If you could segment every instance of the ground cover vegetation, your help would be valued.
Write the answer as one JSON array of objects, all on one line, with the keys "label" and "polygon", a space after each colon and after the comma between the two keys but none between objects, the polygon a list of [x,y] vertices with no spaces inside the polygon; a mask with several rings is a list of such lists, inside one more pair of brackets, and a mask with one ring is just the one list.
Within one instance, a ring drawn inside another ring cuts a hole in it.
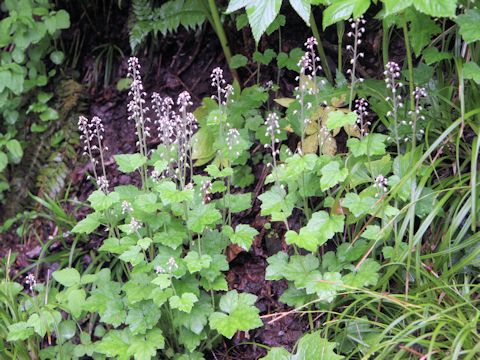
[{"label": "ground cover vegetation", "polygon": [[450,0],[254,0],[93,1],[3,0],[0,7],[0,194],[1,208],[0,357],[6,359],[322,359],[480,359],[479,261],[480,45],[480,1]]}]

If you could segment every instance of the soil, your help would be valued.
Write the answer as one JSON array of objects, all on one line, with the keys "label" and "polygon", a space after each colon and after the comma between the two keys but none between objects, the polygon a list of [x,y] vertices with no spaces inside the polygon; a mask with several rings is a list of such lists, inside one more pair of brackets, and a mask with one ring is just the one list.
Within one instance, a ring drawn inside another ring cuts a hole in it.
[{"label": "soil", "polygon": [[[89,9],[76,9],[77,5],[66,2],[66,8],[72,15],[72,29],[64,37],[64,43],[73,43],[77,33],[88,34],[83,45],[81,59],[72,75],[77,77],[86,87],[90,100],[89,112],[85,116],[98,116],[103,119],[105,128],[105,143],[109,150],[106,155],[107,171],[111,187],[122,184],[138,183],[139,179],[118,172],[115,168],[113,154],[135,152],[135,138],[133,122],[128,121],[126,111],[127,91],[116,91],[115,83],[127,73],[126,61],[130,53],[127,27],[128,13],[127,9],[119,10],[115,5],[111,7],[110,21],[107,25],[96,22],[92,15],[92,24],[85,20]],[[271,321],[269,314],[291,310],[277,300],[286,288],[285,281],[265,281],[266,258],[280,250],[289,250],[283,241],[284,228],[282,224],[275,224],[268,234],[261,226],[268,220],[260,215],[258,200],[248,213],[241,214],[233,222],[241,218],[243,223],[250,221],[251,225],[260,231],[250,252],[243,252],[235,248],[229,248],[230,269],[227,278],[230,289],[249,292],[258,296],[257,304],[264,318],[265,327],[247,333],[238,333],[232,340],[221,343],[214,352],[205,355],[213,359],[257,359],[266,354],[264,349],[251,343],[264,344],[268,346],[283,346],[291,351],[300,336],[308,328],[308,320],[292,313],[276,321]],[[145,51],[137,55],[140,59],[146,92],[174,97],[186,89],[192,95],[195,107],[201,103],[201,99],[211,95],[209,75],[214,67],[221,66],[229,82],[229,73],[221,47],[213,30],[207,23],[196,31],[181,30],[174,34],[151,41],[146,45],[154,51],[145,56]],[[23,241],[13,231],[3,236],[0,254],[4,257],[9,249],[19,254],[12,268],[13,273],[25,268],[40,255],[40,244],[33,238]],[[95,82],[95,53],[90,50],[104,43],[113,43],[125,53],[125,58],[117,57],[114,62],[114,72],[109,86],[102,86],[102,76]],[[288,52],[293,48],[303,46],[303,40],[312,34],[298,16],[286,7],[282,11],[287,16],[287,25],[282,30],[282,51]],[[375,77],[382,63],[379,57],[379,28],[367,30],[367,37],[363,46],[366,53],[370,54],[360,70],[366,76]],[[70,175],[72,189],[69,196],[84,201],[95,188],[85,176],[92,166],[85,161],[74,165]],[[230,44],[233,53],[241,53],[250,58],[255,49],[250,30],[246,27],[239,36],[228,28],[234,28],[235,24],[227,21],[226,32],[230,35]],[[336,62],[337,52],[335,26],[321,36],[327,55],[332,64]],[[295,84],[295,74],[284,70],[281,74],[280,96],[291,94]],[[42,229],[41,234],[46,241],[55,231],[54,223],[37,218],[32,225],[37,229]],[[239,73],[243,87],[256,83],[255,73],[256,65],[252,65],[247,69],[240,69]],[[268,40],[264,37],[259,46],[262,51],[270,46],[278,53],[278,37],[274,33]],[[262,67],[260,83],[276,78],[275,66]],[[101,239],[92,239],[83,252],[101,245]],[[54,269],[54,265],[42,265],[40,276],[45,276]],[[253,169],[258,181],[264,171],[261,163]],[[85,215],[85,209],[78,209],[73,213],[78,220]],[[49,249],[53,253],[62,244],[54,243]],[[292,224],[299,223],[298,219],[292,218]],[[67,234],[66,245],[72,244]],[[86,254],[84,260],[87,265],[89,258]],[[156,145],[152,140],[151,147]]]}]

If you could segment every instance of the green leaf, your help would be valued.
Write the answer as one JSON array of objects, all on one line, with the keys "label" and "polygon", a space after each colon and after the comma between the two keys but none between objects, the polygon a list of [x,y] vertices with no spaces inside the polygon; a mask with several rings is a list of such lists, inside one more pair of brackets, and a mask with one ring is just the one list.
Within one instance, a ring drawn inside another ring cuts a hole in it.
[{"label": "green leaf", "polygon": [[460,27],[459,32],[466,43],[471,43],[480,40],[480,30],[479,26],[480,20],[480,9],[469,9],[463,14],[458,16],[455,20]]},{"label": "green leaf", "polygon": [[18,322],[20,323],[15,323],[8,326],[8,332],[7,341],[11,342],[9,341],[25,340],[27,339],[34,334],[34,332],[33,328],[28,325],[27,322]]},{"label": "green leaf", "polygon": [[234,69],[238,69],[238,68],[246,66],[248,61],[247,57],[244,57],[246,56],[239,54],[233,55],[230,61],[230,67]]},{"label": "green leaf", "polygon": [[387,137],[386,135],[374,133],[372,133],[360,139],[352,138],[347,141],[347,145],[351,152],[352,152],[353,156],[358,157],[364,155],[372,156],[375,155],[381,155],[385,154],[386,145],[384,143]]},{"label": "green leaf", "polygon": [[347,193],[345,197],[342,202],[342,206],[346,207],[353,213],[355,217],[359,217],[366,214],[370,213],[373,209],[376,201],[373,197],[362,197],[357,194],[353,193]]},{"label": "green leaf", "polygon": [[310,23],[310,15],[311,11],[310,0],[289,0],[290,4],[301,18],[305,21],[308,27]]},{"label": "green leaf", "polygon": [[195,251],[189,251],[187,255],[187,256],[184,257],[185,262],[190,273],[200,272],[202,269],[209,268],[211,263],[212,259],[209,255],[205,254],[200,255]]},{"label": "green leaf", "polygon": [[285,276],[285,270],[288,265],[289,255],[285,252],[281,251],[274,255],[267,258],[268,265],[266,269],[265,278],[267,280],[282,280]]},{"label": "green leaf", "polygon": [[335,272],[329,272],[322,274],[318,272],[313,272],[305,279],[306,285],[306,290],[307,294],[316,294],[319,300],[329,302],[333,301],[334,298],[338,291],[342,289],[341,273]]},{"label": "green leaf", "polygon": [[357,114],[354,112],[350,112],[346,113],[340,110],[328,112],[326,125],[329,130],[337,129],[346,126],[350,126],[354,125],[357,119]]},{"label": "green leaf", "polygon": [[157,353],[157,350],[163,349],[165,346],[165,340],[161,329],[155,328],[148,331],[145,336],[138,335],[131,338],[131,343],[127,350],[127,354],[134,357],[135,360],[150,360],[156,357]]},{"label": "green leaf", "polygon": [[199,206],[188,212],[187,228],[196,233],[202,233],[204,229],[215,224],[219,220],[221,219],[221,213],[216,209],[214,204],[210,203],[205,205]]},{"label": "green leaf", "polygon": [[247,3],[246,10],[247,14],[252,31],[254,37],[257,44],[258,44],[262,35],[270,24],[274,21],[278,14],[281,6],[282,0],[266,0],[262,1],[248,0],[248,5]]},{"label": "green leaf", "polygon": [[58,327],[57,333],[58,339],[62,342],[67,341],[71,339],[75,336],[76,332],[76,325],[75,321],[71,320],[63,320],[65,321],[61,321]]},{"label": "green leaf", "polygon": [[463,65],[463,75],[465,79],[470,79],[474,81],[478,84],[480,84],[480,67],[477,63],[473,62],[469,62]]},{"label": "green leaf", "polygon": [[322,175],[320,179],[320,187],[322,191],[324,191],[332,187],[345,180],[348,174],[348,169],[344,167],[341,171],[339,162],[335,161],[330,161],[327,165],[323,166],[320,171]]},{"label": "green leaf", "polygon": [[232,213],[236,213],[244,211],[251,208],[252,204],[252,193],[248,192],[249,193],[226,194],[223,199],[218,200],[217,204],[220,209],[226,208],[230,209]]},{"label": "green leaf", "polygon": [[231,242],[240,246],[245,250],[248,251],[253,243],[253,238],[260,233],[255,229],[245,224],[238,224],[235,229],[235,233],[230,236]]},{"label": "green leaf", "polygon": [[114,192],[107,194],[100,190],[95,190],[97,191],[92,192],[88,198],[92,208],[97,211],[103,211],[109,208],[119,201],[120,198],[118,194]]},{"label": "green leaf", "polygon": [[201,127],[194,135],[192,139],[192,159],[196,160],[195,165],[197,166],[201,166],[207,163],[214,158],[216,152],[213,146],[215,139],[213,134],[208,127]]},{"label": "green leaf", "polygon": [[7,155],[3,152],[0,151],[0,172],[1,172],[5,169],[8,164],[8,159]]},{"label": "green leaf", "polygon": [[254,52],[253,57],[252,56],[253,61],[264,65],[268,65],[272,60],[272,59],[276,57],[276,53],[272,49],[268,48],[263,54],[260,52],[258,50]]},{"label": "green leaf", "polygon": [[455,13],[457,2],[457,0],[416,0],[412,2],[417,10],[433,17],[455,17]]},{"label": "green leaf", "polygon": [[268,191],[257,197],[262,201],[261,208],[261,216],[271,215],[271,221],[283,221],[287,219],[291,214],[293,209],[293,204],[289,203],[288,199],[286,197],[286,192],[283,188],[274,186]]},{"label": "green leaf", "polygon": [[160,318],[161,314],[160,310],[151,299],[147,301],[143,301],[129,306],[129,310],[125,322],[129,327],[133,335],[140,334],[145,334],[147,330],[152,329],[157,323]]},{"label": "green leaf", "polygon": [[259,316],[259,309],[254,306],[256,299],[255,295],[244,293],[239,293],[235,290],[233,290],[224,295],[220,300],[220,309],[224,312],[214,312],[209,319],[210,327],[229,339],[231,339],[237,331],[247,331],[262,326],[263,324]]},{"label": "green leaf", "polygon": [[345,357],[339,355],[334,352],[336,345],[321,337],[321,332],[318,331],[313,333],[303,335],[299,342],[298,342],[296,354],[290,355],[284,348],[272,348],[269,352],[266,357],[261,359],[266,360],[340,360]]},{"label": "green leaf", "polygon": [[221,178],[228,177],[233,175],[233,170],[231,167],[227,167],[221,170],[219,169],[217,165],[211,164],[205,168],[205,171],[212,177],[217,178]]},{"label": "green leaf", "polygon": [[44,111],[39,116],[42,121],[47,121],[56,120],[60,117],[58,112],[52,108],[49,107]]},{"label": "green leaf", "polygon": [[[14,164],[18,164],[22,158],[23,156],[23,150],[21,145],[18,140],[12,139],[7,141],[6,146],[9,153],[11,159]],[[0,166],[0,172],[1,170],[1,164]]]},{"label": "green leaf", "polygon": [[54,52],[50,53],[50,60],[56,65],[60,65],[63,61],[65,56],[63,52],[61,51],[52,51]]},{"label": "green leaf", "polygon": [[410,10],[406,12],[407,14],[407,18],[410,23],[410,30],[409,35],[413,51],[418,56],[421,52],[425,46],[429,45],[433,36],[441,32],[440,26],[436,24],[436,22],[432,20],[430,16]]},{"label": "green leaf", "polygon": [[73,233],[80,233],[89,234],[91,233],[100,226],[99,216],[97,213],[93,213],[88,215],[84,219],[77,223],[73,229],[72,230]]},{"label": "green leaf", "polygon": [[68,268],[64,269],[55,271],[52,275],[55,280],[62,285],[66,287],[70,287],[76,285],[80,283],[80,275],[78,271],[76,269],[72,268]]},{"label": "green leaf", "polygon": [[181,297],[176,295],[171,297],[169,300],[170,307],[173,309],[177,309],[180,311],[187,312],[185,313],[190,313],[194,304],[198,301],[198,297],[195,294],[187,292],[181,295]]},{"label": "green leaf", "polygon": [[312,214],[311,218],[305,227],[301,228],[298,234],[294,231],[291,230],[286,233],[285,239],[287,244],[295,244],[300,247],[313,252],[317,250],[317,248],[333,237],[335,233],[343,231],[344,223],[344,219],[343,215],[330,215],[324,211],[320,211]]},{"label": "green leaf", "polygon": [[330,6],[325,9],[323,13],[323,27],[324,29],[329,26],[342,20],[345,20],[349,18],[353,15],[354,18],[357,18],[367,11],[370,5],[370,0],[333,0]]},{"label": "green leaf", "polygon": [[385,15],[399,14],[400,13],[405,9],[412,5],[413,1],[414,0],[404,0],[400,1],[396,0],[382,0],[384,4],[385,8]]},{"label": "green leaf", "polygon": [[379,264],[373,260],[367,259],[361,266],[359,269],[352,272],[344,276],[343,279],[344,284],[357,288],[364,287],[370,285],[376,285],[378,280],[379,276],[378,272],[380,268]]},{"label": "green leaf", "polygon": [[124,154],[114,155],[115,160],[118,165],[120,171],[124,173],[130,173],[134,171],[143,166],[147,162],[147,158],[139,153],[133,154]]},{"label": "green leaf", "polygon": [[51,333],[55,330],[62,319],[61,314],[57,311],[51,310],[46,308],[42,308],[39,312],[31,315],[30,316],[27,322],[28,326],[33,327],[35,332],[41,337],[43,338],[47,332],[47,331]]},{"label": "green leaf", "polygon": [[447,52],[440,52],[437,48],[433,47],[428,47],[430,48],[425,49],[422,54],[423,54],[425,62],[427,65],[431,65],[435,63],[439,62],[443,60],[448,60],[452,59],[452,54],[451,54]]}]

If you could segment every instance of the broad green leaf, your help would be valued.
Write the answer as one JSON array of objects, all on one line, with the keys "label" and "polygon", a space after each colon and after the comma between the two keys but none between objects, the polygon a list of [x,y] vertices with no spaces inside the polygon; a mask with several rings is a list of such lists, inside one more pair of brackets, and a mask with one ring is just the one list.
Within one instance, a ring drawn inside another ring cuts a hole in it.
[{"label": "broad green leaf", "polygon": [[372,156],[375,155],[381,155],[385,154],[386,145],[384,143],[387,137],[386,135],[374,133],[372,133],[360,139],[352,138],[347,141],[347,145],[351,152],[352,152],[353,156],[358,157],[364,155]]},{"label": "broad green leaf", "polygon": [[234,175],[233,174],[233,170],[231,167],[227,167],[221,170],[216,165],[212,164],[209,164],[205,169],[206,172],[211,176],[215,178],[222,178],[230,176]]},{"label": "broad green leaf", "polygon": [[357,288],[365,287],[370,285],[374,286],[377,282],[379,277],[379,273],[380,265],[373,260],[367,259],[361,266],[358,270],[352,272],[344,276],[343,279],[344,284]]},{"label": "broad green leaf", "polygon": [[10,341],[25,340],[32,336],[34,332],[33,328],[26,322],[17,322],[19,323],[15,323],[8,326],[8,332],[7,341]]},{"label": "broad green leaf", "polygon": [[345,20],[349,18],[353,15],[354,18],[357,18],[366,12],[370,5],[370,0],[332,0],[331,5],[326,8],[323,13],[323,27],[324,29],[329,26],[342,20]]},{"label": "broad green leaf", "polygon": [[332,302],[334,298],[338,291],[342,289],[342,285],[341,274],[337,272],[329,272],[322,274],[318,272],[313,272],[309,274],[306,280],[306,290],[307,294],[316,294],[320,301]]},{"label": "broad green leaf", "polygon": [[411,10],[407,11],[407,18],[410,23],[410,30],[409,35],[413,51],[418,57],[425,46],[429,45],[433,36],[441,32],[440,26],[436,24],[436,22],[432,20],[430,16],[418,12]]},{"label": "broad green leaf", "polygon": [[265,280],[282,280],[285,276],[285,269],[288,265],[289,257],[286,252],[281,251],[274,255],[267,258],[268,265],[266,269],[265,276]]},{"label": "broad green leaf", "polygon": [[[21,145],[18,140],[12,139],[8,141],[7,140],[6,147],[10,155],[11,160],[14,164],[18,164],[22,158],[23,156],[23,150]],[[0,168],[1,170],[1,166],[0,164]]]},{"label": "broad green leaf", "polygon": [[480,40],[480,26],[479,28],[480,20],[480,9],[469,9],[463,14],[458,16],[455,20],[460,27],[459,31],[462,37],[466,43],[471,43]]},{"label": "broad green leaf", "polygon": [[303,335],[298,343],[296,353],[294,354],[289,354],[284,348],[272,348],[267,355],[268,356],[262,358],[262,360],[334,360],[340,360],[345,357],[339,355],[334,352],[336,345],[321,337],[321,332],[318,331],[313,333]]},{"label": "broad green leaf", "polygon": [[65,321],[61,321],[58,327],[57,331],[57,335],[60,342],[63,342],[71,339],[75,336],[76,332],[76,325],[75,321],[71,320],[63,320]]},{"label": "broad green leaf", "polygon": [[245,224],[238,224],[235,229],[235,233],[230,236],[231,242],[238,245],[248,252],[252,244],[254,237],[260,233],[257,230]]},{"label": "broad green leaf", "polygon": [[68,268],[64,269],[55,271],[52,275],[55,280],[62,285],[66,287],[68,287],[79,284],[80,282],[80,275],[78,271],[76,269],[72,268]]},{"label": "broad green leaf", "polygon": [[211,263],[212,259],[209,255],[205,254],[199,255],[199,253],[195,251],[190,250],[188,253],[184,258],[185,261],[189,272],[193,274],[193,273],[198,272],[205,268],[209,268]]},{"label": "broad green leaf", "polygon": [[0,172],[1,172],[5,169],[8,164],[8,158],[6,154],[4,152],[0,151]]},{"label": "broad green leaf", "polygon": [[248,61],[248,60],[245,56],[240,54],[233,55],[230,61],[230,67],[234,69],[235,69],[246,66]]},{"label": "broad green leaf", "polygon": [[320,181],[320,187],[322,191],[324,191],[332,187],[345,180],[348,174],[348,169],[344,168],[340,170],[340,166],[339,162],[332,160],[320,170],[321,174]]},{"label": "broad green leaf", "polygon": [[148,330],[153,328],[157,323],[160,318],[161,314],[160,310],[151,299],[147,301],[143,301],[129,306],[129,310],[124,324],[128,325],[130,330],[134,335],[139,334],[145,334]]},{"label": "broad green leaf", "polygon": [[313,252],[317,250],[319,246],[323,245],[325,242],[333,237],[335,233],[343,231],[344,223],[344,219],[343,215],[330,215],[324,211],[318,211],[320,212],[313,213],[311,218],[305,227],[301,228],[298,234],[294,231],[291,230],[286,233],[285,239],[287,244],[294,244],[300,247]]},{"label": "broad green leaf", "polygon": [[103,211],[109,208],[119,201],[120,198],[118,194],[114,192],[107,194],[100,190],[95,190],[97,191],[92,192],[88,198],[88,202],[89,201],[92,208],[97,211]]},{"label": "broad green leaf", "polygon": [[204,229],[210,226],[213,226],[217,221],[221,219],[221,215],[219,211],[215,209],[215,205],[210,203],[205,205],[199,206],[195,208],[188,213],[187,227],[192,231],[198,233],[202,233]]},{"label": "broad green leaf", "polygon": [[424,57],[425,62],[427,65],[431,65],[435,63],[439,62],[443,60],[449,60],[453,58],[452,54],[451,54],[447,52],[440,52],[437,48],[433,47],[430,47],[425,49],[422,53]]},{"label": "broad green leaf", "polygon": [[27,322],[28,326],[33,327],[35,332],[42,338],[46,335],[47,331],[51,333],[56,329],[57,329],[58,325],[62,319],[61,315],[58,311],[52,310],[46,308],[42,308],[38,313],[33,313],[29,318]]},{"label": "broad green leaf", "polygon": [[261,216],[270,215],[272,221],[283,221],[287,219],[291,214],[293,209],[293,204],[289,203],[288,199],[286,197],[286,192],[283,188],[279,187],[271,187],[273,188],[257,197],[262,201],[261,208]]},{"label": "broad green leaf", "polygon": [[143,166],[147,162],[147,158],[139,153],[133,154],[124,154],[114,155],[114,158],[118,166],[120,171],[124,173],[130,173],[134,171]]},{"label": "broad green leaf", "polygon": [[474,81],[478,84],[480,84],[480,67],[477,63],[473,62],[469,62],[463,65],[463,75],[465,79],[470,79]]},{"label": "broad green leaf", "polygon": [[259,52],[258,50],[253,53],[252,59],[253,61],[264,65],[268,65],[272,60],[272,59],[276,57],[276,52],[269,48],[263,53]]},{"label": "broad green leaf", "polygon": [[405,9],[412,5],[413,1],[414,0],[404,0],[400,1],[396,0],[382,0],[384,4],[385,8],[385,15],[399,14],[400,13]]},{"label": "broad green leaf", "polygon": [[328,112],[326,125],[329,130],[338,129],[342,127],[354,125],[357,119],[357,114],[354,112],[350,112],[346,113],[340,110]]},{"label": "broad green leaf", "polygon": [[352,212],[355,217],[359,217],[366,214],[370,213],[373,209],[376,201],[373,197],[362,197],[357,194],[353,193],[347,193],[345,197],[342,202],[342,206],[346,207]]},{"label": "broad green leaf", "polygon": [[256,296],[249,294],[241,293],[240,295],[235,289],[222,296],[220,303],[220,309],[224,312],[214,312],[209,319],[210,327],[229,339],[231,339],[237,331],[247,331],[262,326],[263,324],[259,316],[259,309],[254,306],[254,302],[256,301]]},{"label": "broad green leaf", "polygon": [[261,1],[249,0],[246,9],[247,14],[254,38],[257,44],[258,44],[262,35],[268,27],[275,19],[279,13],[282,2],[282,0],[267,0]]},{"label": "broad green leaf", "polygon": [[455,17],[455,13],[457,2],[457,0],[414,0],[413,4],[417,10],[433,17]]},{"label": "broad green leaf", "polygon": [[310,15],[311,11],[310,0],[289,0],[290,4],[301,18],[305,21],[308,27],[310,23]]},{"label": "broad green leaf", "polygon": [[184,312],[189,313],[192,309],[193,305],[198,301],[198,297],[195,294],[187,292],[179,296],[176,295],[171,297],[169,300],[170,307],[173,309],[177,309]]},{"label": "broad green leaf", "polygon": [[135,360],[150,360],[156,357],[157,353],[157,350],[163,349],[165,345],[165,340],[162,332],[160,328],[155,328],[148,331],[145,336],[141,335],[138,335],[131,338],[131,343],[128,348],[126,353],[128,354],[129,358],[133,356]]}]

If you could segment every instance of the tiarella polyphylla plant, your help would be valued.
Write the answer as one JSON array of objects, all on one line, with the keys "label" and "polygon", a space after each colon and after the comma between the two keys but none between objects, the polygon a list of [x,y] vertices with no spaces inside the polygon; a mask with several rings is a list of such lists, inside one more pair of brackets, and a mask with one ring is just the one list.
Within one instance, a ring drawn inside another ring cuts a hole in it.
[{"label": "tiarella polyphylla plant", "polygon": [[366,100],[362,98],[355,100],[355,110],[354,110],[357,115],[357,119],[356,122],[358,127],[360,131],[360,137],[362,137],[368,135],[369,130],[369,126],[371,126],[371,122],[368,119],[369,112],[368,111],[368,104],[367,100]]},{"label": "tiarella polyphylla plant", "polygon": [[[403,87],[403,83],[399,81],[400,75],[400,68],[398,64],[390,60],[386,65],[384,73],[385,79],[386,87],[390,94],[385,100],[391,104],[392,110],[387,112],[387,116],[393,120],[393,126],[394,132],[393,136],[395,140],[397,147],[397,153],[400,154],[400,137],[399,128],[400,124],[401,110],[404,106],[402,99],[401,91]],[[405,123],[405,119],[401,121]]]},{"label": "tiarella polyphylla plant", "polygon": [[[232,242],[248,250],[258,232],[247,225],[237,225],[234,230],[231,226],[231,213],[251,208],[251,194],[244,194],[234,197],[228,192],[213,200],[213,194],[224,192],[220,183],[211,184],[214,179],[230,179],[232,174],[231,161],[239,155],[241,133],[230,125],[226,131],[224,142],[228,146],[222,153],[227,161],[221,169],[215,166],[208,167],[211,178],[193,175],[192,144],[196,126],[196,119],[189,110],[193,102],[187,92],[179,94],[175,110],[173,100],[153,94],[152,102],[156,117],[155,122],[161,142],[157,149],[151,149],[148,142],[150,135],[146,113],[147,106],[137,58],[131,58],[129,62],[129,75],[133,80],[130,92],[129,119],[134,121],[138,140],[138,153],[114,155],[119,170],[124,173],[140,173],[143,186],[124,185],[109,189],[97,175],[97,156],[102,164],[102,174],[105,175],[102,141],[103,129],[100,119],[80,118],[79,125],[86,152],[94,166],[94,175],[101,190],[94,191],[88,199],[94,211],[73,228],[72,233],[90,235],[102,226],[107,226],[109,233],[99,250],[111,267],[102,269],[93,274],[80,274],[76,269],[70,268],[54,271],[53,277],[59,285],[59,289],[45,289],[42,284],[31,284],[39,307],[29,309],[29,320],[15,325],[26,330],[18,338],[26,338],[35,332],[41,337],[65,326],[64,322],[92,322],[91,332],[83,334],[82,344],[71,344],[77,356],[97,356],[149,359],[161,351],[163,357],[203,359],[202,352],[213,347],[220,335],[230,338],[238,331],[247,331],[262,325],[253,295],[229,291],[224,273],[228,268],[225,250]],[[225,107],[232,90],[226,85],[222,94],[225,98],[218,106]],[[60,309],[68,314],[68,320],[62,320]],[[36,323],[44,318],[49,320],[41,327]],[[226,209],[225,218],[219,212]]]},{"label": "tiarella polyphylla plant", "polygon": [[350,30],[347,34],[348,37],[353,39],[353,45],[349,44],[346,47],[347,51],[351,51],[351,58],[350,60],[351,68],[346,71],[350,76],[350,95],[349,110],[352,110],[352,105],[355,89],[357,82],[362,82],[363,78],[357,76],[356,68],[358,60],[364,57],[364,53],[359,51],[358,48],[362,43],[362,37],[366,30],[364,26],[366,22],[362,15],[358,18],[354,19],[349,19]]},{"label": "tiarella polyphylla plant", "polygon": [[[108,194],[109,183],[106,174],[104,156],[104,151],[108,151],[108,148],[103,145],[104,129],[102,121],[99,117],[95,116],[90,120],[83,116],[80,116],[78,122],[78,126],[80,133],[80,139],[83,143],[83,154],[88,157],[92,165],[92,169],[96,183],[99,189]],[[96,167],[100,162],[101,175],[98,175]]]}]

